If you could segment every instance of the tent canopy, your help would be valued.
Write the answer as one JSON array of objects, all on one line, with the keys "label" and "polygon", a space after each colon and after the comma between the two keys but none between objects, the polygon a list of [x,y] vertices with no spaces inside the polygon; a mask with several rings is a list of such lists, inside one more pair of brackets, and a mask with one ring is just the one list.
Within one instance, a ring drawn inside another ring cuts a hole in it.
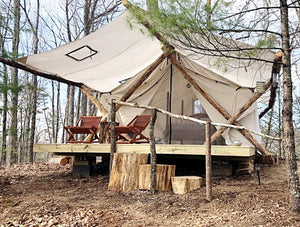
[{"label": "tent canopy", "polygon": [[[81,83],[103,94],[100,101],[108,110],[111,98],[120,99],[156,60],[163,54],[162,45],[157,39],[148,35],[145,28],[135,22],[131,29],[128,22],[128,12],[126,11],[106,26],[81,39],[52,50],[19,59],[23,64],[35,69],[53,74],[69,81]],[[224,67],[220,67],[220,57],[192,55],[193,50],[181,49],[174,50],[181,65],[194,81],[212,97],[230,114],[234,115],[239,108],[245,104],[253,94],[253,89],[258,81],[267,81],[271,75],[272,64],[257,62],[251,64],[247,61],[242,61],[235,59],[230,59],[229,67],[224,60]],[[211,121],[223,123],[227,120],[183,77],[182,72],[172,65],[170,61],[166,58],[130,97],[128,101],[159,107],[165,109],[170,109],[170,99],[172,104],[171,111],[175,113],[189,115],[195,114],[194,101],[199,99]],[[242,124],[251,129],[259,131],[259,123],[256,102],[237,120]],[[156,124],[155,133],[158,140],[165,141],[170,127],[165,116],[159,116]],[[121,124],[126,124],[137,114],[144,111],[122,106],[118,112],[118,119]],[[229,129],[223,135],[227,144],[232,144],[234,140],[241,140],[244,145],[251,145],[247,140],[235,130]],[[274,57],[274,53],[266,51],[262,53],[265,59],[271,62]],[[180,123],[173,121],[174,126]]]}]

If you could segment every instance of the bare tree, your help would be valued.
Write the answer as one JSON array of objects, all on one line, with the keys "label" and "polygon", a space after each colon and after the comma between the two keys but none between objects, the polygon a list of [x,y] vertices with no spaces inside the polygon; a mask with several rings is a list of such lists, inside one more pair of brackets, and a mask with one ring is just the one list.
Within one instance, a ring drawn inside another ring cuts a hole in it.
[{"label": "bare tree", "polygon": [[[12,86],[11,103],[11,115],[10,138],[10,163],[16,163],[17,161],[17,150],[18,146],[17,142],[18,138],[18,114],[17,116],[18,110],[18,95],[19,91],[18,76],[18,69],[12,67],[11,70],[11,82]],[[14,59],[18,57],[20,38],[20,1],[18,0],[14,0],[13,3],[13,15],[14,20],[13,33],[12,47],[12,51],[14,55]]]},{"label": "bare tree", "polygon": [[[35,130],[36,121],[37,109],[37,92],[38,88],[37,81],[37,77],[36,75],[32,75],[31,82],[32,86],[30,86],[30,97],[28,105],[30,108],[30,117],[29,136],[27,139],[27,145],[28,143],[27,151],[29,155],[29,161],[33,163],[33,149]],[[22,5],[21,6],[23,10],[29,25],[32,31],[33,35],[33,52],[34,54],[38,53],[38,46],[39,42],[38,33],[39,28],[40,12],[40,1],[36,0],[36,13],[35,20],[33,23],[28,13],[28,10],[26,6],[26,1],[24,0]]]}]

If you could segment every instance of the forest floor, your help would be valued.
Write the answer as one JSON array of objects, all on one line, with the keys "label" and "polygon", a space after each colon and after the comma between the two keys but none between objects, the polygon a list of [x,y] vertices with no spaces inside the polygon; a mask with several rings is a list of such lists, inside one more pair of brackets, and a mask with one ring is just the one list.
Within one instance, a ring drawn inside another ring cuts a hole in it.
[{"label": "forest floor", "polygon": [[147,191],[141,191],[137,190],[130,193],[119,193],[108,191],[108,176],[94,176],[83,179],[76,179],[72,177],[72,166],[62,166],[45,163],[37,163],[33,164],[20,164],[7,167],[0,167],[0,226],[300,226],[300,216],[289,212],[288,189],[285,167],[283,163],[269,167],[263,167],[260,173],[262,185],[258,185],[258,180],[256,174],[243,176],[236,176],[227,178],[215,177],[213,181],[213,202],[207,202],[205,198],[205,187],[185,195],[176,195],[171,192],[159,192],[154,195]]}]

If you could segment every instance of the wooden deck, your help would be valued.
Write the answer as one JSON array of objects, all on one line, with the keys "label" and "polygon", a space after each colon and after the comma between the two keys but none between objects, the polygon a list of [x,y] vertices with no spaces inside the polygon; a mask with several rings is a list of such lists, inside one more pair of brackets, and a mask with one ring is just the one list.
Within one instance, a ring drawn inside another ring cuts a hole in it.
[{"label": "wooden deck", "polygon": [[[110,144],[102,144],[94,143],[92,144],[34,144],[33,148],[34,152],[48,152],[58,154],[56,155],[63,154],[73,155],[80,154],[92,154],[97,155],[110,153]],[[176,155],[205,155],[205,145],[192,145],[170,144],[156,144],[156,150],[157,154]],[[255,155],[255,148],[251,147],[241,146],[223,146],[213,145],[211,149],[212,156],[245,157],[251,157]],[[117,153],[150,153],[150,148],[149,144],[117,144]]]}]

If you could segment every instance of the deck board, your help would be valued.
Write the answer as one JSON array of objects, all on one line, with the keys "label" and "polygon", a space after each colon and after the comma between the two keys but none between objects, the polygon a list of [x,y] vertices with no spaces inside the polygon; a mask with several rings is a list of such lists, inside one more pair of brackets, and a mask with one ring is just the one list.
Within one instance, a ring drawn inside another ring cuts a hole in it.
[{"label": "deck board", "polygon": [[[90,144],[34,144],[33,151],[36,152],[53,153],[57,154],[61,153],[66,154],[87,153],[96,154],[104,154],[110,153],[110,144],[103,144],[94,143]],[[156,150],[157,154],[192,155],[205,155],[205,145],[193,145],[171,144],[156,144]],[[246,157],[250,157],[255,155],[255,148],[247,146],[228,146],[212,145],[211,152],[213,156],[225,156]],[[117,153],[150,153],[150,148],[149,144],[117,144]]]}]

